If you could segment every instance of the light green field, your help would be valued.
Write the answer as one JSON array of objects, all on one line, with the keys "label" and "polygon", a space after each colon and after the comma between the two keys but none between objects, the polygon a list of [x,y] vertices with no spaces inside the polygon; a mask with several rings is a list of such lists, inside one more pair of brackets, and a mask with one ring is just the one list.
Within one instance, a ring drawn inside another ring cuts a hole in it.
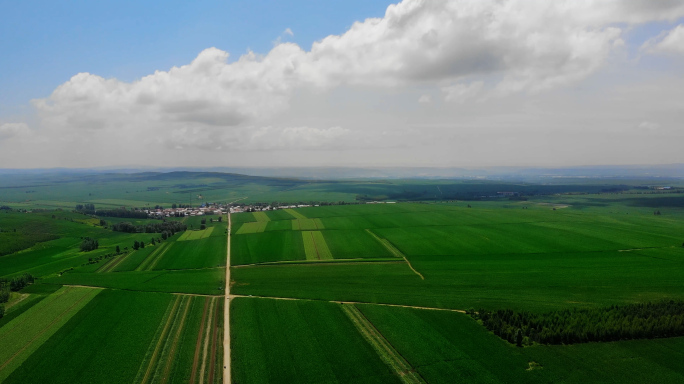
[{"label": "light green field", "polygon": [[38,303],[15,319],[0,328],[0,343],[4,346],[0,350],[0,380],[4,380],[61,327],[101,291],[100,289],[65,287]]},{"label": "light green field", "polygon": [[264,232],[269,222],[265,221],[260,221],[254,222],[243,223],[239,228],[236,233],[237,234],[257,233]]},{"label": "light green field", "polygon": [[261,222],[271,221],[270,220],[270,219],[266,212],[254,212],[252,213],[256,221]]},{"label": "light green field", "polygon": [[326,228],[320,219],[309,219],[303,218],[305,219],[298,219],[292,220],[292,230],[318,230]]},{"label": "light green field", "polygon": [[288,208],[283,210],[292,216],[296,219],[307,219],[307,217],[303,215],[303,214],[296,210]]},{"label": "light green field", "polygon": [[212,233],[215,227],[211,226],[203,230],[186,230],[176,241],[199,240],[211,236]]},{"label": "light green field", "polygon": [[301,231],[304,248],[307,260],[330,260],[334,258],[330,251],[321,232],[319,231]]}]

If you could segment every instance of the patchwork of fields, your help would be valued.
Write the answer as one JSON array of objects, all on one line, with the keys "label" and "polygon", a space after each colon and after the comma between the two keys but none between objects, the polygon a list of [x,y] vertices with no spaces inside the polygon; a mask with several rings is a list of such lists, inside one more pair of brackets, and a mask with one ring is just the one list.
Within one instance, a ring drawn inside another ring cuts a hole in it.
[{"label": "patchwork of fields", "polygon": [[[593,308],[666,299],[684,300],[684,212],[674,208],[654,216],[651,209],[635,209],[620,200],[600,197],[601,201],[574,208],[572,202],[590,202],[588,197],[564,197],[557,201],[339,205],[234,214],[220,222],[210,215],[203,229],[200,217],[185,218],[187,229],[162,240],[160,234],[114,232],[102,226],[97,219],[71,212],[0,213],[0,227],[17,226],[18,232],[0,232],[0,278],[10,279],[30,272],[38,282],[10,295],[0,327],[0,382],[197,383],[222,383],[225,354],[234,383],[432,383],[455,382],[493,383],[684,382],[684,337],[568,345],[516,347],[491,333],[463,312],[469,309],[511,309],[539,312],[576,308]],[[97,238],[101,247],[88,253],[78,250],[83,237]],[[224,329],[229,324],[230,354],[223,350]],[[99,196],[98,203],[117,205],[123,201]],[[228,225],[230,221],[230,265],[226,265]],[[35,218],[36,228],[20,224],[25,217]],[[224,310],[230,308],[230,323],[224,324]],[[229,285],[229,308],[223,294]],[[59,204],[57,197],[44,203]],[[226,285],[227,266],[231,276]]]},{"label": "patchwork of fields", "polygon": [[[227,224],[207,216],[205,229],[198,229],[200,219],[189,220],[188,229],[162,240],[160,234],[114,232],[98,225],[99,221],[78,220],[84,215],[67,212],[56,212],[52,216],[40,213],[34,215],[56,229],[56,238],[36,243],[25,250],[0,257],[0,278],[10,278],[28,273],[38,278],[37,282],[10,296],[4,317],[0,316],[0,383],[67,383],[82,382],[115,383],[131,382],[140,383],[221,383],[223,372],[223,320]],[[99,249],[84,253],[78,249],[83,235],[98,239]],[[145,247],[131,247],[135,243]],[[10,218],[16,213],[4,214]]]},{"label": "patchwork of fields", "polygon": [[[684,381],[684,367],[673,363],[684,357],[680,351],[668,356],[668,350],[684,344],[684,338],[594,343],[578,346],[535,346],[518,348],[494,335],[462,312],[470,308],[501,309],[508,308],[540,312],[552,309],[587,308],[684,297],[684,221],[679,213],[664,218],[640,211],[624,212],[626,206],[590,210],[554,209],[554,205],[520,203],[506,208],[492,204],[468,207],[463,204],[391,204],[316,207],[268,212],[235,214],[231,247],[233,376],[235,382],[393,382],[416,383],[468,382],[497,383],[524,382],[646,382],[652,374],[662,382]],[[292,359],[283,359],[282,351],[297,351]],[[365,363],[349,361],[350,356],[363,357]],[[299,360],[302,354],[316,359]],[[255,368],[264,363],[266,370]]]}]

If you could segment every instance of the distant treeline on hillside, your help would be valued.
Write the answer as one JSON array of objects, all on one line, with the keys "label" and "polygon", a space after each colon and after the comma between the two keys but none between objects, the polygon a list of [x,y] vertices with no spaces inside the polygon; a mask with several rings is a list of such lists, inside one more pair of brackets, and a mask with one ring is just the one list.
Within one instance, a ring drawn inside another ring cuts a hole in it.
[{"label": "distant treeline on hillside", "polygon": [[75,206],[76,211],[80,213],[102,217],[130,218],[137,219],[144,219],[148,218],[148,214],[141,210],[129,210],[124,208],[120,208],[109,210],[96,209],[94,204],[79,204]]},{"label": "distant treeline on hillside", "polygon": [[536,343],[547,344],[567,344],[606,341],[684,336],[684,301],[671,301],[590,309],[576,309],[555,311],[541,314],[522,311],[504,310],[490,311],[482,309],[478,311],[467,311],[470,315],[499,337],[519,346]]},{"label": "distant treeline on hillside", "polygon": [[131,233],[161,233],[170,236],[178,232],[184,231],[187,229],[187,225],[177,221],[166,221],[158,223],[151,223],[144,225],[135,225],[129,222],[123,222],[110,225],[113,231]]}]

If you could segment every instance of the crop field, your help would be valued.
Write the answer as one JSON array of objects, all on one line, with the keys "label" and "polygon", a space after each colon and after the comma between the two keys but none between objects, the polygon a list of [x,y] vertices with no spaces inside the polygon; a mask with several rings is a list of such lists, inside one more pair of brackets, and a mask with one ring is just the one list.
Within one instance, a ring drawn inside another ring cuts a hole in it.
[{"label": "crop field", "polygon": [[240,383],[337,382],[342,383],[363,382],[386,383],[401,383],[398,380],[348,319],[338,304],[321,302],[236,298],[231,302],[231,337],[233,382]]},{"label": "crop field", "polygon": [[197,240],[205,238],[210,236],[213,231],[215,227],[210,227],[203,230],[187,230],[175,241]]},{"label": "crop field", "polygon": [[65,287],[51,295],[0,328],[0,341],[4,347],[0,351],[0,380],[4,380],[61,327],[99,293],[100,289]]},{"label": "crop field", "polygon": [[307,260],[331,260],[333,257],[320,231],[303,231],[301,233]]}]

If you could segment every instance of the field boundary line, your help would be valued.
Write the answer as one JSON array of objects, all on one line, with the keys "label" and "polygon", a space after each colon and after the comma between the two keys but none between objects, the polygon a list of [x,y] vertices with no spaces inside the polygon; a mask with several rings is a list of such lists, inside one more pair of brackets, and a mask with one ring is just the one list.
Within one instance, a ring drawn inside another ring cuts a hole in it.
[{"label": "field boundary line", "polygon": [[416,274],[423,280],[426,278],[419,272],[415,269],[405,255],[388,240],[380,237],[373,232],[369,229],[365,229],[365,231],[372,235],[372,236],[389,250],[393,254],[398,257],[402,257],[411,270]]},{"label": "field boundary line", "polygon": [[116,259],[116,258],[112,257],[114,258],[109,258],[105,260],[103,264],[98,267],[95,271],[95,273],[105,273],[110,266]]},{"label": "field boundary line", "polygon": [[341,308],[367,342],[371,345],[383,362],[393,370],[402,382],[407,384],[426,383],[415,370],[411,365],[392,345],[362,312],[353,304],[340,304]]}]

